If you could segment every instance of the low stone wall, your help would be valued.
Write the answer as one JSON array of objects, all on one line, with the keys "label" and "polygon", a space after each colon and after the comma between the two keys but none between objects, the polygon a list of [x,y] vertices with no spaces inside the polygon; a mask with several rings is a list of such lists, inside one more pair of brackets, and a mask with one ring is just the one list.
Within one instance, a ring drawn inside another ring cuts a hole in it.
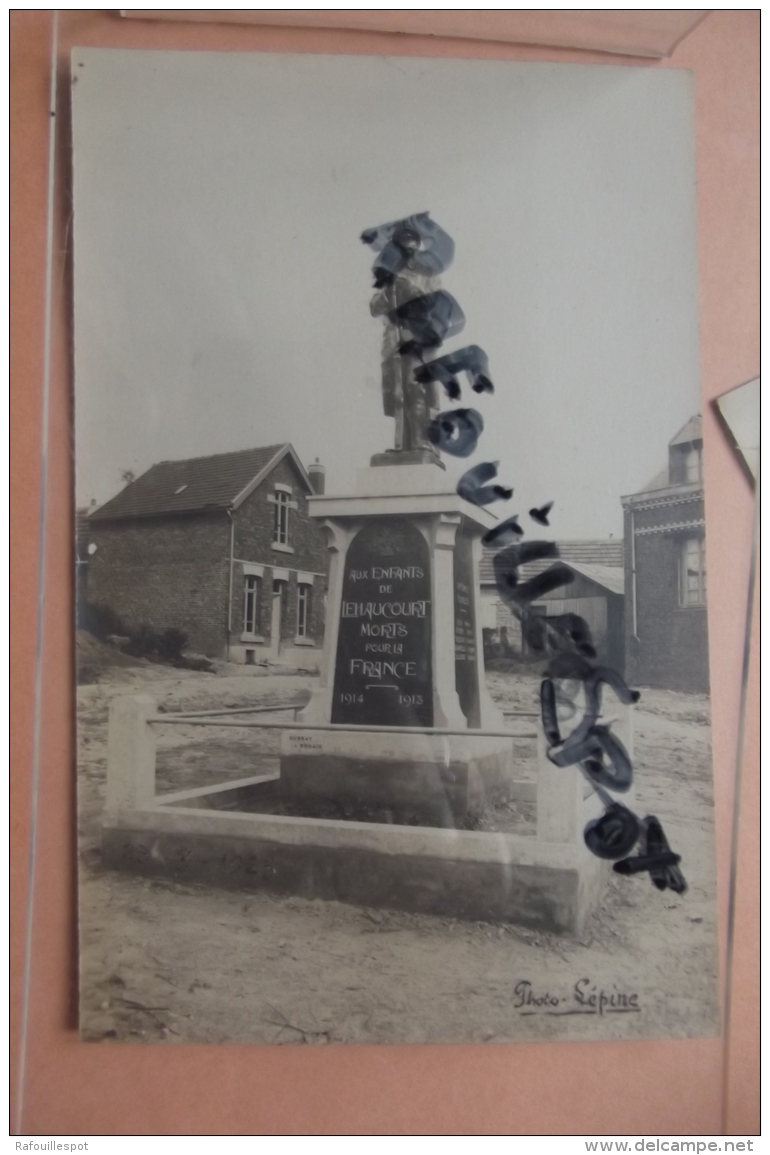
[{"label": "low stone wall", "polygon": [[[286,724],[282,738],[281,772],[157,796],[155,777],[155,729],[174,720],[157,714],[155,703],[146,696],[128,696],[111,701],[103,854],[106,867],[248,889],[259,889],[478,920],[508,921],[560,933],[579,934],[608,877],[609,865],[590,854],[583,841],[584,824],[602,810],[599,800],[575,768],[558,768],[550,762],[539,730],[536,782],[517,782],[512,773],[512,745],[524,735],[369,732]],[[355,801],[360,801],[360,788],[392,799],[395,785],[388,775],[402,776],[396,795],[416,791],[417,800],[442,799],[443,811],[431,825],[405,825],[257,813],[229,808],[252,803],[254,791],[289,799],[299,774],[295,797],[306,797],[315,777],[319,796],[340,800],[340,789],[353,782]],[[536,836],[461,830],[454,809],[466,814],[496,787],[536,805]],[[629,709],[616,721],[630,754],[633,750],[633,714]],[[365,777],[360,766],[342,764],[363,756],[368,751]],[[211,725],[238,725],[237,720],[212,718]]]},{"label": "low stone wall", "polygon": [[507,834],[390,826],[301,818],[187,810],[180,807],[160,807],[152,812],[120,812],[103,828],[102,845],[106,867],[236,888],[262,890],[467,919],[510,922],[551,932],[579,934],[602,885],[606,867],[580,847],[545,845],[534,839]]}]

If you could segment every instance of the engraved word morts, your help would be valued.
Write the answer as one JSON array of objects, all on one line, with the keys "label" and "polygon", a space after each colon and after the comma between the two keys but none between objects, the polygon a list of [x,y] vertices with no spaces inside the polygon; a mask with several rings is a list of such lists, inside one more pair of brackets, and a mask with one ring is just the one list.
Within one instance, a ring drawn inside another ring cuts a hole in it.
[{"label": "engraved word morts", "polygon": [[433,723],[433,692],[431,626],[432,621],[430,553],[426,539],[411,522],[400,519],[386,519],[371,523],[360,530],[347,550],[336,657],[332,713],[332,723],[431,727]]}]

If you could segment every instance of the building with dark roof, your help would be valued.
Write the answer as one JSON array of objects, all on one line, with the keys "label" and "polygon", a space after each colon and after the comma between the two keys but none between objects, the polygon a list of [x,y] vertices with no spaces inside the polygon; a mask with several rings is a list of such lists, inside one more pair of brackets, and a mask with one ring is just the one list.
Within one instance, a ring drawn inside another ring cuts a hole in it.
[{"label": "building with dark roof", "polygon": [[157,463],[88,517],[85,552],[83,528],[79,527],[80,550],[88,559],[88,602],[111,608],[131,630],[145,624],[157,632],[173,627],[185,631],[191,651],[253,664],[264,659],[317,666],[323,635],[327,556],[324,532],[308,517],[308,497],[323,491],[324,469],[317,462],[306,470],[291,445],[287,443],[206,457]]},{"label": "building with dark roof", "polygon": [[89,516],[96,507],[96,503],[92,502],[91,506],[76,509],[75,514],[75,577],[76,603],[79,607],[87,600],[87,582],[89,563],[89,556],[88,547],[90,540]]},{"label": "building with dark roof", "polygon": [[[588,622],[600,659],[620,672],[624,669],[625,626],[624,621],[625,593],[623,559],[624,545],[621,539],[558,542],[559,558],[573,573],[573,582],[549,593],[532,606],[548,617],[570,612],[578,614]],[[519,623],[497,593],[493,567],[494,549],[484,549],[480,569],[482,620],[486,648],[489,657],[496,652],[527,655],[527,648]],[[527,580],[554,564],[551,559],[527,563],[519,569],[521,580]]]},{"label": "building with dark roof", "polygon": [[706,602],[706,568],[701,416],[691,418],[668,444],[668,465],[640,492],[621,498],[624,510],[627,677],[632,684],[691,691],[707,692],[709,683]]}]

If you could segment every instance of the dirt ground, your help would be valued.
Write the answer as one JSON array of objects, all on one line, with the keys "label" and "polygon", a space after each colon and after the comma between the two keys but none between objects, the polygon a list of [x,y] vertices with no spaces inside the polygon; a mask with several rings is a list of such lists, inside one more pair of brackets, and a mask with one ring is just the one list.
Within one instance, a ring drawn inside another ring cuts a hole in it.
[{"label": "dirt ground", "polygon": [[[681,861],[690,888],[684,896],[657,891],[646,877],[612,877],[581,941],[529,931],[519,927],[360,908],[340,903],[225,890],[130,876],[101,868],[98,832],[104,799],[108,705],[114,694],[149,693],[164,711],[304,702],[315,680],[312,676],[220,665],[214,674],[179,670],[112,654],[82,638],[81,661],[97,681],[78,686],[81,973],[81,1030],[88,1040],[311,1044],[595,1039],[710,1035],[717,1031],[715,886],[708,698],[698,695],[646,690],[635,712],[636,811],[658,814]],[[179,789],[276,768],[277,734],[170,727],[158,744],[158,789]],[[497,672],[489,675],[490,691],[504,709],[533,708],[537,685],[535,677]],[[534,775],[534,747],[517,749],[524,777]],[[531,814],[513,816],[531,825]]]}]

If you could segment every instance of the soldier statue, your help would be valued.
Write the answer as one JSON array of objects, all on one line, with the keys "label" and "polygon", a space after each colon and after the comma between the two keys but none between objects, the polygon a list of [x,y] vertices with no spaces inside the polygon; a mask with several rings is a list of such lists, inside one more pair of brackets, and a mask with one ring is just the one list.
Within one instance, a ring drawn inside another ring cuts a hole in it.
[{"label": "soldier statue", "polygon": [[428,438],[428,425],[439,410],[439,389],[437,381],[418,382],[414,371],[422,364],[424,351],[437,347],[446,335],[459,331],[464,322],[462,312],[451,296],[441,290],[438,274],[451,263],[454,247],[452,240],[424,213],[363,232],[362,239],[379,253],[373,268],[376,292],[370,303],[371,314],[384,320],[382,351],[382,385],[384,414],[395,418],[394,448],[377,457],[377,463],[418,462],[439,462],[438,452]]}]

